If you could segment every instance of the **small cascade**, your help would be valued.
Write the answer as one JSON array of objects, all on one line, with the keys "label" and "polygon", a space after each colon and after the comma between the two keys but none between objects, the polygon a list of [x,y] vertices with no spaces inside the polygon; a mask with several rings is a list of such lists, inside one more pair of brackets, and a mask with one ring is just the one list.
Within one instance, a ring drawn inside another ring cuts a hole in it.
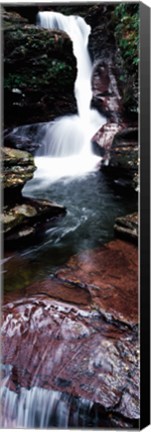
[{"label": "small cascade", "polygon": [[3,386],[1,391],[2,405],[2,412],[1,427],[6,428],[46,428],[55,427],[59,428],[78,427],[78,426],[85,427],[90,423],[90,426],[97,426],[97,415],[91,412],[93,405],[93,403],[85,399],[75,397],[66,393],[62,393],[58,391],[44,389],[35,386],[30,389],[20,388],[18,392],[11,391],[7,386]]}]

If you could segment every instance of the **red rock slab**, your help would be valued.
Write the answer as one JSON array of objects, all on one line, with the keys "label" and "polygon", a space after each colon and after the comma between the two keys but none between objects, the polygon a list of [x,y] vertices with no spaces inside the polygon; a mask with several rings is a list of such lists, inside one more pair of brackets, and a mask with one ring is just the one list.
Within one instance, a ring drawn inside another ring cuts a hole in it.
[{"label": "red rock slab", "polygon": [[137,332],[127,328],[121,329],[114,325],[104,321],[98,312],[85,310],[59,301],[52,300],[46,296],[39,295],[34,297],[30,297],[7,304],[3,309],[4,314],[2,328],[2,345],[3,361],[6,366],[11,364],[12,368],[7,379],[7,385],[11,390],[16,392],[20,386],[27,388],[38,387],[67,393],[100,404],[108,415],[109,411],[129,419],[135,420],[139,418],[139,377],[138,354],[138,339]]},{"label": "red rock slab", "polygon": [[86,288],[91,296],[91,308],[98,310],[105,316],[107,320],[112,320],[120,321],[128,325],[133,326],[138,323],[138,251],[137,246],[120,240],[115,240],[98,249],[86,251],[82,252],[80,255],[74,256],[68,261],[67,265],[57,272],[56,275],[63,283],[64,281]]},{"label": "red rock slab", "polygon": [[63,302],[66,302],[73,305],[78,305],[79,307],[90,306],[91,304],[91,296],[88,290],[84,288],[71,283],[60,281],[61,280],[54,278],[50,279],[46,278],[48,279],[36,282],[30,286],[29,286],[25,289],[25,293],[28,295],[43,294],[55,299],[55,300],[59,300]]}]

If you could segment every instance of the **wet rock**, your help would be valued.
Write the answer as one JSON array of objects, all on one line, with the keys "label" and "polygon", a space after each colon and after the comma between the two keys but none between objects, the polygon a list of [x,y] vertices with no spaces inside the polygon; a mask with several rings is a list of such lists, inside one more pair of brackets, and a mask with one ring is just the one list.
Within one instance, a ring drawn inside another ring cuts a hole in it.
[{"label": "wet rock", "polygon": [[[45,295],[28,297],[16,302],[5,305],[4,310],[4,320],[2,328],[3,349],[3,360],[6,365],[12,365],[11,371],[7,378],[7,388],[20,392],[22,387],[30,389],[37,387],[61,392],[65,390],[70,396],[84,398],[92,403],[100,414],[97,418],[97,426],[104,424],[110,426],[122,424],[130,424],[137,421],[139,417],[139,386],[137,333],[129,329],[122,330],[112,324],[104,322],[99,313],[80,306],[76,307],[59,301],[51,300]],[[128,407],[124,406],[129,399]],[[103,419],[101,415],[103,410]]]},{"label": "wet rock", "polygon": [[37,282],[33,284],[26,288],[25,292],[29,295],[30,294],[34,295],[41,294],[41,293],[46,294],[52,298],[58,299],[58,300],[69,303],[82,306],[88,306],[91,302],[91,296],[88,291],[80,286],[70,283],[61,281],[57,278],[52,278],[54,279],[48,279],[40,281]]},{"label": "wet rock", "polygon": [[35,200],[28,198],[22,196],[21,192],[23,187],[27,180],[31,179],[36,168],[34,162],[34,160],[31,154],[27,152],[6,147],[1,148],[1,163],[3,163],[3,171],[1,175],[3,181],[4,191],[4,205],[3,212],[1,216],[2,228],[4,235],[5,243],[10,242],[14,246],[14,241],[23,244],[26,240],[34,238],[34,237],[42,232],[51,222],[54,218],[60,215],[64,215],[66,211],[64,207],[54,202],[46,200]]},{"label": "wet rock", "polygon": [[[61,394],[65,392],[70,397],[89,401],[92,409],[90,419],[96,419],[95,426],[118,427],[136,427],[139,417],[139,348],[137,324],[138,320],[138,314],[137,295],[138,291],[137,276],[138,255],[136,246],[120,240],[116,240],[98,249],[84,252],[77,256],[73,256],[55,276],[34,283],[24,288],[24,297],[19,293],[18,300],[7,303],[8,297],[4,298],[2,331],[2,348],[5,371],[4,381],[7,389],[22,395],[22,388],[32,391],[35,387],[45,391],[50,391],[50,398],[52,390]],[[72,412],[71,417],[73,422],[74,417]]]},{"label": "wet rock", "polygon": [[[28,24],[14,24],[12,20],[12,25],[8,26],[4,30],[4,96],[5,100],[4,113],[5,127],[34,123],[41,121],[49,121],[60,115],[76,112],[76,104],[74,96],[74,83],[76,76],[76,60],[73,54],[72,43],[67,34],[61,31],[52,31],[40,28],[36,26]],[[11,22],[12,13],[10,13],[10,20]]]},{"label": "wet rock", "polygon": [[18,164],[22,166],[29,166],[30,164],[34,166],[35,169],[33,157],[32,158],[31,154],[24,151],[21,151],[5,147],[6,148],[1,148],[1,157],[3,157],[4,161],[4,166],[6,165],[12,167],[10,166],[18,165]]},{"label": "wet rock", "polygon": [[[76,307],[81,307],[91,309],[98,312],[106,322],[113,322],[117,325],[134,327],[138,321],[137,289],[138,287],[137,275],[138,267],[138,251],[136,246],[127,242],[119,240],[115,240],[100,248],[84,252],[79,255],[74,256],[57,272],[55,276],[47,278],[40,267],[41,280],[37,279],[36,268],[34,268],[34,262],[32,262],[32,272],[28,259],[13,256],[6,262],[4,268],[6,276],[5,286],[7,287],[6,300],[4,294],[4,301],[8,302],[10,289],[10,285],[13,286],[11,294],[13,299],[13,291],[18,291],[18,296],[28,295],[39,295],[44,294],[57,301],[67,303]],[[17,286],[13,284],[12,276],[12,271],[16,265],[18,269],[18,273]],[[22,284],[20,281],[22,272]],[[49,257],[48,259],[48,268],[49,266]]]},{"label": "wet rock", "polygon": [[119,237],[136,242],[137,244],[138,240],[138,213],[135,213],[121,217],[116,218],[114,226],[115,234]]},{"label": "wet rock", "polygon": [[5,201],[9,200],[12,201],[15,197],[20,195],[20,192],[27,180],[31,179],[36,168],[34,162],[34,160],[31,154],[24,151],[13,149],[4,146],[1,150],[1,163],[3,163],[3,171],[1,175],[3,183],[4,191],[4,197]]},{"label": "wet rock", "polygon": [[[21,127],[11,129],[11,128],[4,130],[4,146],[11,148],[15,148],[21,150],[30,152],[30,154],[35,155],[36,150],[42,145],[38,142],[39,143],[35,142],[35,135],[36,135],[39,124],[32,124],[34,125],[20,126]],[[26,136],[25,130],[26,129],[27,134]]]},{"label": "wet rock", "polygon": [[2,217],[2,221],[4,229],[5,239],[6,242],[12,242],[16,241],[19,243],[32,238],[39,234],[40,235],[42,229],[46,229],[53,219],[54,218],[60,215],[64,215],[66,211],[64,207],[54,202],[46,200],[35,200],[24,198],[21,203],[19,203],[14,206],[5,206],[4,211]]},{"label": "wet rock", "polygon": [[117,132],[121,131],[123,128],[123,124],[111,122],[109,121],[104,125],[102,126],[92,138],[91,140],[95,153],[100,151],[98,150],[100,149],[101,150],[103,158],[103,162],[102,160],[103,165],[108,164],[108,162],[110,158],[110,151],[112,146],[113,140]]},{"label": "wet rock", "polygon": [[96,310],[108,321],[120,322],[133,327],[138,323],[138,300],[137,296],[138,286],[138,282],[137,278],[138,272],[138,252],[136,246],[120,240],[115,240],[94,251],[84,252],[77,256],[72,257],[67,264],[67,265],[57,272],[57,276],[61,280],[69,283],[73,283],[78,286],[85,287],[91,296],[91,303]]}]

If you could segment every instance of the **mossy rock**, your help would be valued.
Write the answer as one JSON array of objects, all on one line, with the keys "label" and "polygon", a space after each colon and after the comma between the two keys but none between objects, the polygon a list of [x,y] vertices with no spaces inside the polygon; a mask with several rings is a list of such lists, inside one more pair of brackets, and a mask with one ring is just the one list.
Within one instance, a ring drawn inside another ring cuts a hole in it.
[{"label": "mossy rock", "polygon": [[17,14],[19,13],[14,11],[12,12],[7,12],[5,9],[3,12],[3,24],[5,29],[15,24],[15,25],[17,24],[18,25],[28,23],[28,20],[20,15],[21,14]]},{"label": "mossy rock", "polygon": [[17,202],[13,205],[9,204],[5,206],[1,219],[3,231],[7,242],[14,242],[14,240],[19,242],[23,239],[29,239],[35,235],[41,235],[42,230],[51,223],[53,219],[66,213],[66,209],[62,206],[54,202],[46,200],[35,200],[28,198],[23,197],[21,201]]},{"label": "mossy rock", "polygon": [[34,162],[34,160],[31,154],[27,152],[14,149],[6,147],[5,147],[1,149],[1,158],[2,170],[1,177],[4,189],[4,199],[5,197],[5,192],[7,195],[7,193],[9,189],[9,194],[14,192],[13,191],[17,191],[21,192],[20,191],[26,182],[33,177],[33,174],[36,168]]},{"label": "mossy rock", "polygon": [[25,151],[15,149],[6,147],[2,147],[4,148],[1,148],[1,158],[4,162],[4,166],[11,166],[24,165],[22,166],[29,165],[33,165],[34,168],[34,161],[33,156],[29,153]]},{"label": "mossy rock", "polygon": [[12,21],[12,25],[4,28],[4,94],[5,104],[4,109],[5,125],[6,127],[18,124],[33,123],[50,120],[56,116],[76,111],[76,104],[74,96],[74,84],[77,72],[76,65],[76,60],[73,54],[72,42],[66,33],[61,31],[52,31],[28,24],[14,24]]}]

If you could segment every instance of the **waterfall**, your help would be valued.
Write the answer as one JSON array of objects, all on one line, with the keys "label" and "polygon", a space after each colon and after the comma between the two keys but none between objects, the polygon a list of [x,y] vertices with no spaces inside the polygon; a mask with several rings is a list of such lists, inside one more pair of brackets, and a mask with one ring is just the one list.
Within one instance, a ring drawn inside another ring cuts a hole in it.
[{"label": "waterfall", "polygon": [[62,178],[70,178],[74,176],[80,176],[97,168],[101,158],[93,154],[91,146],[91,138],[96,132],[106,121],[104,117],[99,114],[97,110],[90,108],[92,96],[91,83],[92,65],[88,51],[88,39],[90,32],[90,26],[86,24],[83,18],[76,16],[64,16],[63,14],[55,12],[39,12],[37,16],[37,24],[44,28],[61,30],[67,33],[71,39],[73,44],[73,51],[77,61],[77,76],[75,81],[74,92],[77,103],[78,115],[67,115],[58,118],[53,122],[49,122],[43,126],[43,131],[41,135],[41,147],[38,151],[35,160],[36,165],[38,168],[34,175],[34,180],[31,180],[26,187],[26,191],[32,188],[36,187],[35,179],[41,179],[40,185],[45,187],[47,182],[53,181]]},{"label": "waterfall", "polygon": [[75,96],[77,103],[78,111],[81,121],[86,122],[86,127],[89,123],[90,108],[89,109],[92,96],[91,85],[91,73],[92,67],[90,58],[87,47],[89,34],[90,34],[90,26],[86,24],[84,20],[80,17],[76,16],[64,16],[63,14],[54,12],[39,12],[37,20],[40,25],[45,28],[52,29],[59,29],[67,33],[71,39],[73,43],[73,51],[75,56],[77,60],[77,71],[78,69],[77,77],[75,81]]}]

